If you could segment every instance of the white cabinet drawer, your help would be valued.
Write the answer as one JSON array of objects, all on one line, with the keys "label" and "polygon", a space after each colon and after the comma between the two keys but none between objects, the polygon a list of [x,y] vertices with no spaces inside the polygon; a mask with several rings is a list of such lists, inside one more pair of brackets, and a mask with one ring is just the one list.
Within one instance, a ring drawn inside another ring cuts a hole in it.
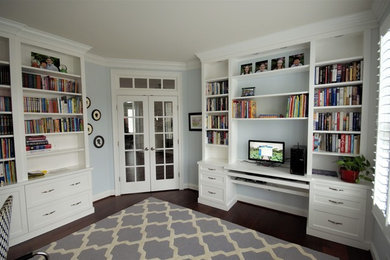
[{"label": "white cabinet drawer", "polygon": [[89,190],[79,194],[77,194],[67,198],[59,200],[36,207],[28,209],[28,221],[30,230],[36,230],[38,229],[54,223],[67,217],[78,213],[85,209],[91,207],[91,196]]},{"label": "white cabinet drawer", "polygon": [[203,183],[207,183],[210,185],[216,185],[220,186],[224,185],[225,181],[224,182],[225,177],[217,174],[213,174],[206,172],[207,173],[201,172],[200,175],[200,181]]},{"label": "white cabinet drawer", "polygon": [[320,209],[311,209],[311,214],[309,224],[312,228],[333,234],[357,240],[358,239],[362,239],[363,227],[364,223],[362,223],[362,218],[358,217],[349,217],[337,214],[333,214],[328,212],[325,212]]},{"label": "white cabinet drawer", "polygon": [[344,185],[325,183],[314,183],[313,190],[316,193],[320,192],[321,193],[337,198],[341,198],[344,196],[350,196],[356,198],[357,202],[361,198],[366,198],[366,190],[364,189],[353,188],[347,187]]},{"label": "white cabinet drawer", "polygon": [[360,213],[364,208],[365,210],[365,204],[366,200],[362,199],[356,200],[356,198],[348,196],[338,196],[340,197],[336,198],[333,196],[329,196],[319,193],[314,193],[312,206],[319,207],[325,207],[327,208],[327,212],[332,212],[337,213],[341,210],[345,212],[350,212],[351,215],[355,215]]},{"label": "white cabinet drawer", "polygon": [[201,192],[200,196],[205,198],[222,202],[224,201],[224,189],[207,185],[203,184],[202,183],[200,188]]},{"label": "white cabinet drawer", "polygon": [[216,173],[215,172],[223,173],[223,168],[222,166],[218,166],[209,164],[201,164],[199,167],[202,172]]},{"label": "white cabinet drawer", "polygon": [[66,178],[59,178],[59,179],[36,183],[26,185],[26,202],[28,208],[43,204],[68,195],[78,193],[90,188],[89,179],[89,174],[79,174],[79,175]]}]

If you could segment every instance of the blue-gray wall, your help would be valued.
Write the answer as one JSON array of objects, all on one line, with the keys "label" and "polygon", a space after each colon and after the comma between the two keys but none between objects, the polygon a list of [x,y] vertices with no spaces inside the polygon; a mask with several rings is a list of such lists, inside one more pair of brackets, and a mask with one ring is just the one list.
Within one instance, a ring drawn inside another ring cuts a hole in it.
[{"label": "blue-gray wall", "polygon": [[[90,164],[93,169],[92,175],[93,191],[94,198],[99,198],[103,197],[107,194],[112,194],[115,188],[114,183],[113,134],[112,117],[111,82],[111,68],[91,63],[86,61],[86,93],[91,101],[91,105],[88,109],[88,121],[93,127],[93,133],[89,136]],[[188,113],[195,112],[201,112],[201,68],[182,72],[182,97],[181,101],[182,119],[182,125],[179,127],[182,129],[183,137],[181,141],[183,145],[181,160],[183,172],[181,174],[183,180],[184,188],[196,188],[198,184],[197,171],[197,161],[201,160],[201,132],[193,132],[188,131]],[[99,149],[95,148],[93,144],[93,139],[98,135],[104,136],[105,142],[104,146]],[[93,109],[100,109],[102,116],[99,121],[94,121],[91,116]]]},{"label": "blue-gray wall", "polygon": [[[86,86],[86,95],[91,99],[91,106],[87,109],[88,117],[88,121],[93,127],[93,133],[89,136],[90,164],[93,169],[92,173],[93,195],[102,194],[114,190],[114,176],[113,153],[113,134],[111,104],[111,90],[110,69],[102,66],[87,62],[85,66]],[[103,136],[105,142],[103,147],[99,149],[93,145],[93,140],[98,135]],[[98,122],[93,120],[91,114],[94,109],[99,109],[101,113],[101,118]]]}]

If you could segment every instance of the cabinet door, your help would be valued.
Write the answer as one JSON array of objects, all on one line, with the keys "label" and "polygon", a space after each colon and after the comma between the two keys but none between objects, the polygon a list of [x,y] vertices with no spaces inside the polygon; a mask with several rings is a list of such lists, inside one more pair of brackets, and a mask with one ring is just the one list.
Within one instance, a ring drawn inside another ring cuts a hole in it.
[{"label": "cabinet door", "polygon": [[10,245],[13,245],[12,240],[17,237],[27,233],[27,226],[26,209],[24,193],[24,185],[19,187],[5,188],[1,188],[0,195],[0,205],[2,205],[8,197],[9,195],[13,195],[13,205],[12,209],[11,228],[10,241]]}]

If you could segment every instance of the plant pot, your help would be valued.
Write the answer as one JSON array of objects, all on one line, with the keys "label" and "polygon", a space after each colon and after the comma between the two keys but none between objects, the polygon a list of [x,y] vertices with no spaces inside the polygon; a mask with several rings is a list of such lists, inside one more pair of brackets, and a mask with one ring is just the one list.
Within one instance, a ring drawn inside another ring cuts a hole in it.
[{"label": "plant pot", "polygon": [[359,175],[359,172],[357,171],[347,170],[344,168],[342,168],[340,169],[341,179],[346,182],[355,183]]}]

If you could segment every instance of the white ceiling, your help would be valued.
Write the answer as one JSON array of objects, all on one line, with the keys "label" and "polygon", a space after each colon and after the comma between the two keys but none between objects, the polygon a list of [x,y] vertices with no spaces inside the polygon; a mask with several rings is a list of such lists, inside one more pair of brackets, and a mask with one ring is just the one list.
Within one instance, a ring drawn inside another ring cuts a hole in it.
[{"label": "white ceiling", "polygon": [[319,21],[369,10],[374,0],[236,0],[179,0],[175,1],[169,0],[63,0],[0,0],[0,17],[9,19],[25,24],[30,27],[51,33],[82,43],[92,46],[90,53],[108,58],[157,60],[166,61],[186,62],[195,59],[195,53],[201,52],[246,40],[263,36],[268,34]]}]

